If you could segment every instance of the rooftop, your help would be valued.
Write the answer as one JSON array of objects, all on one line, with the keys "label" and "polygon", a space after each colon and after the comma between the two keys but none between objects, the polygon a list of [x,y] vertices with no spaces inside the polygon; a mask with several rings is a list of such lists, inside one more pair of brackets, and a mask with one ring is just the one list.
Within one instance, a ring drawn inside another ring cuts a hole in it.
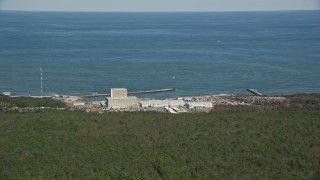
[{"label": "rooftop", "polygon": [[110,90],[128,90],[125,88],[110,88]]}]

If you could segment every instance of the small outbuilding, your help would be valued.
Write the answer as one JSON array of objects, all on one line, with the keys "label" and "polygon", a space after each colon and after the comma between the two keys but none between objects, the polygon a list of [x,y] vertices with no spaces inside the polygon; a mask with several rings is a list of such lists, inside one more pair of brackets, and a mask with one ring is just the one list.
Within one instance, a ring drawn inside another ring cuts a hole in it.
[{"label": "small outbuilding", "polygon": [[85,102],[79,101],[75,101],[77,102],[73,102],[72,105],[75,109],[76,108],[80,109],[85,107]]}]

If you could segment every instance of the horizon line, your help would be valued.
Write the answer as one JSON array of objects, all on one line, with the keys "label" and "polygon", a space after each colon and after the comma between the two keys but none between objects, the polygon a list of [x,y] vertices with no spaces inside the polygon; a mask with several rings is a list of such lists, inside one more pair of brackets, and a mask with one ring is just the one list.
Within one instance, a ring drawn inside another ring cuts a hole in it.
[{"label": "horizon line", "polygon": [[87,10],[89,11],[77,10],[6,10],[8,9],[1,10],[0,8],[0,12],[3,11],[23,12],[56,12],[75,13],[205,13],[224,12],[274,12],[293,11],[320,11],[320,7],[319,9],[289,9],[269,10],[211,10],[213,11],[205,10],[189,10],[183,11],[185,10],[166,11],[93,11]]}]

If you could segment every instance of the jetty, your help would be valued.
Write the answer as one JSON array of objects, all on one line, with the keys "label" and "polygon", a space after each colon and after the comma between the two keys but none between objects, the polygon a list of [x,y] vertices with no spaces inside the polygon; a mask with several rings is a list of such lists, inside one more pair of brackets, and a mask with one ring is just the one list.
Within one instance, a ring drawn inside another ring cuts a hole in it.
[{"label": "jetty", "polygon": [[[129,92],[127,93],[128,95],[141,94],[158,93],[165,92],[175,91],[177,89],[171,88],[167,88],[169,89],[165,89],[151,90],[143,91]],[[84,95],[79,97],[84,98],[91,98],[98,97],[111,96],[110,92],[109,94],[98,94],[97,93],[90,95]]]},{"label": "jetty", "polygon": [[263,94],[257,91],[259,90],[250,88],[248,89],[247,90],[247,91],[255,95],[259,96],[263,96]]},{"label": "jetty", "polygon": [[131,95],[136,94],[140,94],[155,93],[166,92],[175,91],[175,89],[174,88],[170,88],[168,89],[163,89],[155,90],[141,91],[133,92],[129,92],[127,93]]}]

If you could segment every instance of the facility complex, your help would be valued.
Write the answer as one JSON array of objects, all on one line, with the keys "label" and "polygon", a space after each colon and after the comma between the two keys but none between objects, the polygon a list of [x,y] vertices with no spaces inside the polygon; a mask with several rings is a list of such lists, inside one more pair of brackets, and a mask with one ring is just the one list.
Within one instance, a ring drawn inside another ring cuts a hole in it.
[{"label": "facility complex", "polygon": [[[209,111],[215,107],[215,105],[250,105],[245,103],[223,98],[220,96],[210,96],[188,97],[183,97],[166,99],[162,99],[138,98],[135,96],[128,96],[128,90],[125,88],[111,88],[109,95],[111,97],[107,97],[105,101],[100,101],[86,102],[86,103],[79,99],[72,102],[74,108],[82,109],[86,109],[86,111],[95,111],[99,110],[108,111],[155,111],[175,113],[181,113],[199,111]],[[65,99],[70,100],[70,97]]]},{"label": "facility complex", "polygon": [[106,101],[105,103],[107,108],[114,109],[119,109],[148,108],[163,108],[167,111],[172,112],[186,112],[181,109],[184,108],[191,108],[196,109],[213,108],[215,103],[214,102],[206,101],[200,101],[192,102],[194,101],[186,102],[183,98],[177,99],[166,99],[162,100],[154,99],[142,99],[138,100],[138,98],[134,96],[128,96],[128,92],[126,88],[111,88],[110,91],[110,97],[107,97]]},{"label": "facility complex", "polygon": [[[227,94],[206,96],[184,97],[171,98],[167,99],[162,99],[138,98],[135,96],[128,96],[128,94],[139,94],[142,92],[160,92],[172,91],[172,89],[167,89],[147,91],[135,92],[134,93],[130,92],[125,88],[111,88],[109,94],[105,94],[110,97],[108,97],[103,101],[84,101],[84,98],[81,96],[52,96],[52,98],[59,99],[63,101],[72,109],[82,109],[88,112],[98,112],[121,111],[154,111],[175,113],[196,112],[209,111],[216,107],[214,106],[225,105],[250,105],[258,102],[263,103],[275,103],[280,101],[284,101],[287,99],[283,97],[278,97],[254,96],[246,96],[242,98],[238,96]],[[4,92],[1,94],[10,96],[9,92]]]}]

